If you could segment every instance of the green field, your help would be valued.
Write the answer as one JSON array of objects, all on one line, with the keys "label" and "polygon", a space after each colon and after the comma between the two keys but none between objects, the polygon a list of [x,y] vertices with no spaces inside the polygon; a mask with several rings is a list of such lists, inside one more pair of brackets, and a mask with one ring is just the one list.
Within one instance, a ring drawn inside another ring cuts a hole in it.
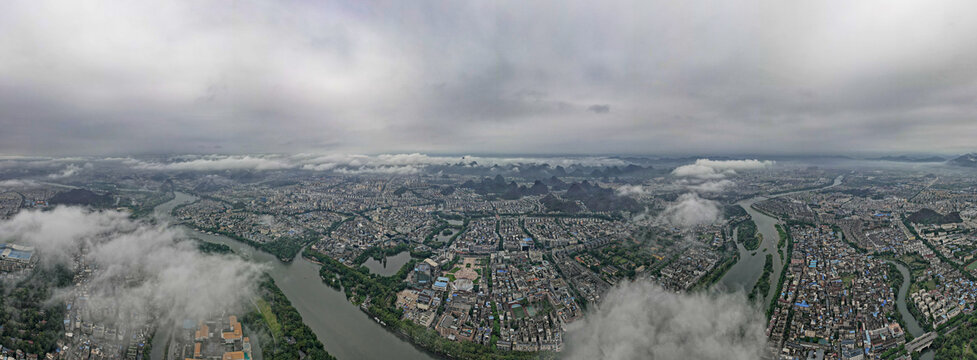
[{"label": "green field", "polygon": [[263,299],[258,299],[256,304],[260,313],[268,326],[273,335],[276,339],[280,339],[283,335],[281,326],[277,318],[273,312],[269,304]]},{"label": "green field", "polygon": [[928,291],[935,289],[937,286],[936,281],[932,279],[923,282],[919,282],[912,284],[910,292],[914,292],[920,290],[920,289]]},{"label": "green field", "polygon": [[977,259],[966,266],[966,268],[968,271],[972,271],[977,270]]},{"label": "green field", "polygon": [[849,273],[847,273],[842,275],[842,281],[845,287],[849,287],[853,282],[855,278],[855,274]]}]

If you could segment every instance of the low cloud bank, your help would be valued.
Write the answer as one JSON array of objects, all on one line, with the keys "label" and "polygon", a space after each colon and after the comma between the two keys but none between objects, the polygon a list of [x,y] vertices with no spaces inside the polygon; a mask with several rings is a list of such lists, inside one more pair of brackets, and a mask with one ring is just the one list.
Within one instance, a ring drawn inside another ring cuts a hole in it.
[{"label": "low cloud bank", "polygon": [[720,204],[715,201],[701,197],[701,195],[706,195],[720,193],[734,186],[735,182],[725,178],[739,171],[763,169],[774,165],[775,161],[750,159],[744,160],[722,160],[698,159],[695,163],[677,167],[672,171],[672,175],[679,178],[674,183],[690,191],[678,197],[677,201],[667,206],[660,217],[672,225],[681,228],[690,228],[695,226],[712,224],[720,220],[721,216]]},{"label": "low cloud bank", "polygon": [[33,180],[13,179],[8,180],[4,180],[0,181],[0,188],[28,188],[37,187],[41,185]]},{"label": "low cloud bank", "polygon": [[187,155],[171,158],[165,161],[145,161],[133,159],[114,159],[134,168],[144,170],[220,171],[225,170],[270,170],[297,169],[315,171],[335,171],[350,174],[372,173],[406,175],[417,173],[429,166],[462,164],[466,166],[474,162],[482,166],[536,165],[547,164],[553,167],[560,166],[625,166],[631,163],[619,159],[604,157],[487,157],[465,156],[434,156],[417,153],[401,154],[360,155],[356,154],[307,154],[285,155],[203,155],[193,156]]},{"label": "low cloud bank", "polygon": [[701,179],[721,179],[736,173],[736,171],[762,169],[774,165],[775,161],[750,159],[744,160],[721,160],[699,159],[694,163],[677,167],[672,171],[672,175],[680,177],[689,177]]},{"label": "low cloud bank", "polygon": [[619,196],[624,196],[643,195],[647,193],[646,189],[641,185],[623,185],[615,189],[615,193]]},{"label": "low cloud bank", "polygon": [[[75,256],[84,256],[87,262],[97,269],[89,282],[90,286],[87,302],[81,315],[97,320],[110,322],[121,321],[139,325],[152,321],[172,325],[187,319],[198,319],[227,311],[242,311],[253,295],[264,267],[230,255],[216,256],[204,255],[197,250],[194,241],[182,241],[185,235],[177,229],[150,225],[129,219],[127,214],[113,211],[95,212],[76,207],[59,207],[49,211],[22,211],[12,218],[0,224],[0,241],[24,244],[34,247],[42,260],[41,266],[66,265],[73,268]],[[63,300],[72,290],[68,288],[55,295],[55,301]]]},{"label": "low cloud bank", "polygon": [[581,320],[572,324],[568,333],[566,358],[571,360],[596,359],[620,360],[633,359],[719,359],[747,360],[760,359],[765,348],[764,315],[749,304],[745,296],[740,293],[705,293],[681,294],[673,293],[647,281],[624,282],[612,289],[597,309],[590,312]]},{"label": "low cloud bank", "polygon": [[95,166],[91,163],[85,163],[82,167],[75,164],[69,164],[63,169],[59,172],[50,174],[49,173],[48,178],[55,179],[60,179],[70,177],[78,174],[83,171],[88,170],[92,170]]},{"label": "low cloud bank", "polygon": [[712,200],[701,198],[697,193],[691,192],[682,195],[662,212],[661,217],[673,226],[685,229],[697,226],[713,224],[719,220],[721,213],[718,202]]},{"label": "low cloud bank", "polygon": [[291,168],[292,166],[283,160],[269,157],[247,156],[207,156],[209,157],[164,163],[135,161],[133,167],[137,169],[150,170],[181,170],[204,171],[237,170],[277,170]]},{"label": "low cloud bank", "polygon": [[700,193],[719,193],[724,191],[729,188],[734,186],[736,182],[726,179],[720,179],[722,180],[708,181],[697,183],[688,183],[687,188],[693,191]]}]

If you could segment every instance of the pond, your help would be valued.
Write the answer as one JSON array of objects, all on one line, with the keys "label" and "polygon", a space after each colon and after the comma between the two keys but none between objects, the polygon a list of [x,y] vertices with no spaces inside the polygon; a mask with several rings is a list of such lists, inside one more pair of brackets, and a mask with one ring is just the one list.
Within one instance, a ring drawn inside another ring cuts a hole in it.
[{"label": "pond", "polygon": [[384,259],[378,261],[370,257],[363,265],[369,269],[371,273],[383,276],[391,276],[396,274],[406,263],[410,261],[411,257],[409,252],[405,251],[392,256],[388,256]]}]

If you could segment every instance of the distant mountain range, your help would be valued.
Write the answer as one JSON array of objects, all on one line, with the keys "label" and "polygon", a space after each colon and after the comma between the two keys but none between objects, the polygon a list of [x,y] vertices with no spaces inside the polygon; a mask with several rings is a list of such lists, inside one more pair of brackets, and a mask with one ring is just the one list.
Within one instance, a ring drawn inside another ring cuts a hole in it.
[{"label": "distant mountain range", "polygon": [[[602,212],[625,211],[635,212],[641,210],[640,204],[632,198],[627,196],[618,196],[613,189],[603,187],[587,181],[567,183],[555,176],[542,180],[535,180],[532,186],[519,185],[514,181],[507,181],[503,176],[497,175],[493,178],[487,177],[478,181],[468,180],[459,187],[472,189],[478,194],[498,197],[502,199],[510,200],[532,195],[546,195],[541,200],[548,210],[570,213],[578,212],[582,208],[574,201],[580,201],[591,211]],[[561,197],[555,196],[551,191],[558,191],[567,190]]]},{"label": "distant mountain range", "polygon": [[48,202],[53,205],[59,204],[70,205],[104,206],[108,206],[112,204],[114,200],[112,196],[108,194],[101,195],[85,189],[72,189],[72,190],[60,192],[54,195]]},{"label": "distant mountain range", "polygon": [[977,168],[977,153],[968,153],[970,154],[965,154],[953,159],[949,160],[947,163],[951,165],[959,166],[964,167]]},{"label": "distant mountain range", "polygon": [[947,159],[942,157],[936,156],[915,156],[901,155],[899,156],[886,156],[875,158],[871,158],[867,160],[898,162],[922,163],[931,162],[943,162]]},{"label": "distant mountain range", "polygon": [[949,159],[939,156],[925,156],[921,155],[915,156],[911,155],[885,156],[873,158],[867,158],[866,160],[897,162],[910,163],[931,163],[944,162],[948,165],[962,167],[977,168],[977,153],[968,153]]}]

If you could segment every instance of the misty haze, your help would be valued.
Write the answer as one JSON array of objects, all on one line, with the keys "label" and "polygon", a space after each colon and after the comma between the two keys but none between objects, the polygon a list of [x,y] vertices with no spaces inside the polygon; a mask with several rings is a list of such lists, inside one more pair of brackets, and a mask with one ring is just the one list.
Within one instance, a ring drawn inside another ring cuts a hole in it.
[{"label": "misty haze", "polygon": [[732,1],[712,3],[652,1],[272,1],[260,0],[147,2],[10,0],[0,6],[0,360],[646,359],[770,360],[977,359],[977,17],[977,3],[965,1]]}]

